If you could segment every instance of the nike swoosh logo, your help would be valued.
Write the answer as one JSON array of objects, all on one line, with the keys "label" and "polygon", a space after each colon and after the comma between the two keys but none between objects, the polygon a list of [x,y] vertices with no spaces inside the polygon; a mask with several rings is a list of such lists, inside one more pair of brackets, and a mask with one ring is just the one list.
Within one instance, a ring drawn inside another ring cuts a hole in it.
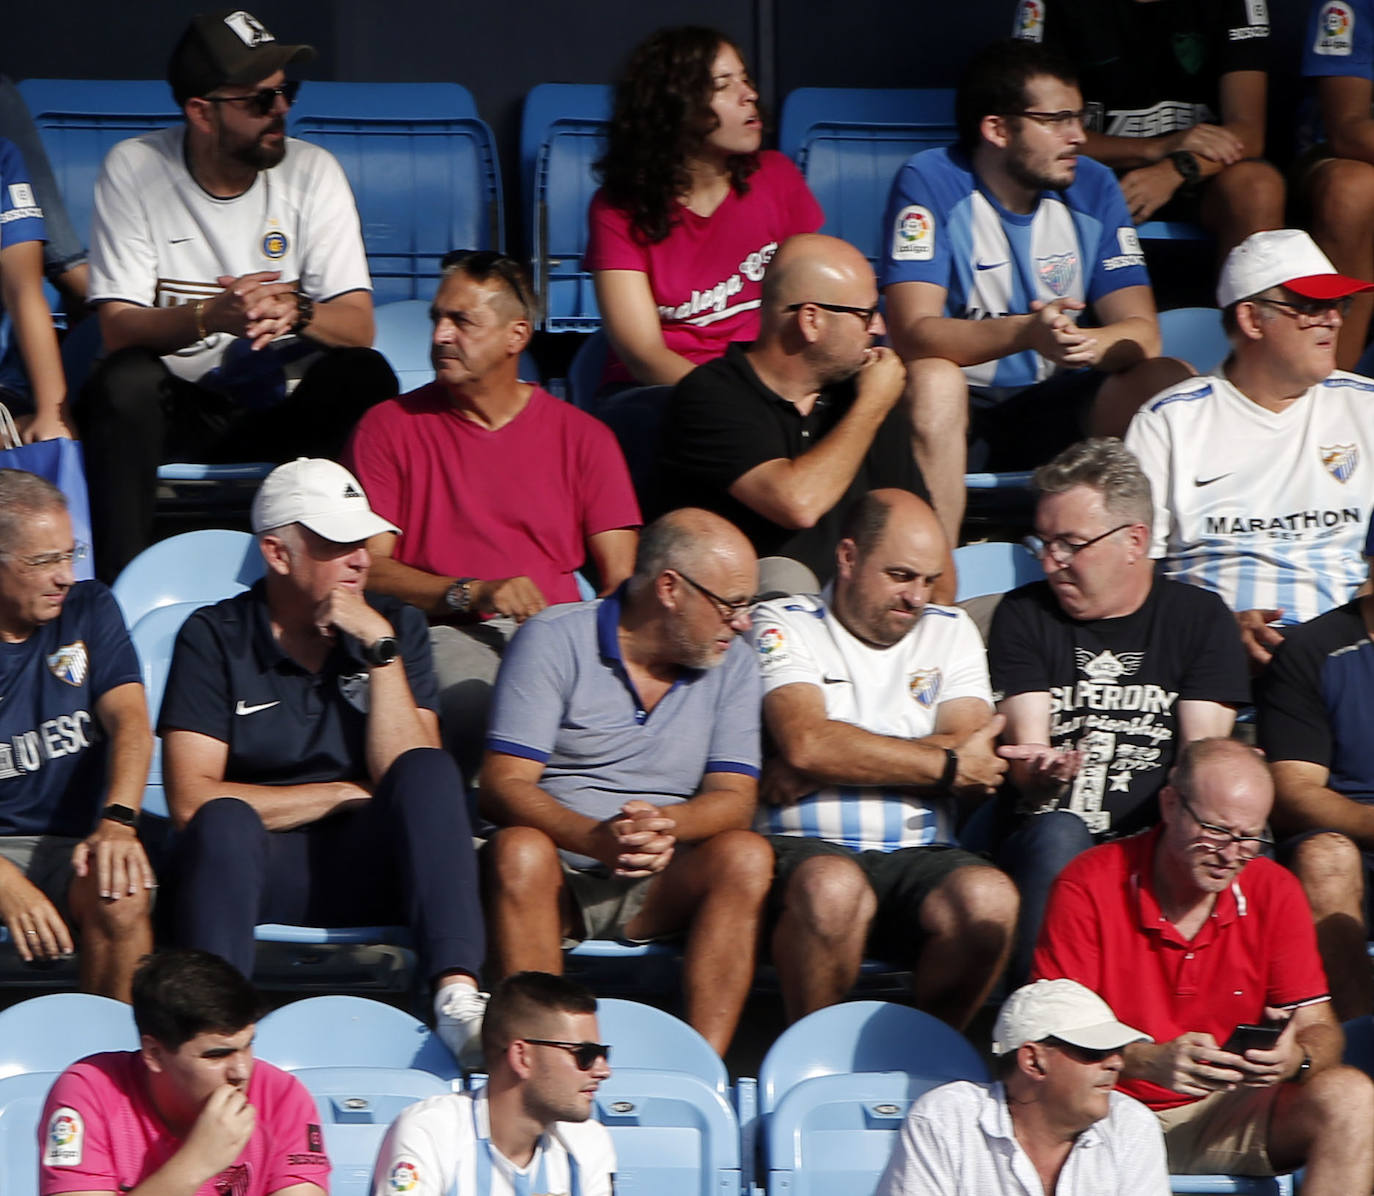
[{"label": "nike swoosh logo", "polygon": [[184,243],[194,239],[196,239],[192,236],[184,236],[186,237],[172,238],[170,239],[169,243],[174,245]]},{"label": "nike swoosh logo", "polygon": [[851,684],[850,679],[845,677],[832,677],[824,674],[822,679],[824,684]]},{"label": "nike swoosh logo", "polygon": [[1195,478],[1195,486],[1200,488],[1207,486],[1232,475],[1232,473],[1228,472],[1208,478]]},{"label": "nike swoosh logo", "polygon": [[1006,260],[992,263],[985,263],[981,261],[975,261],[976,270],[983,271],[999,268],[1008,264]]},{"label": "nike swoosh logo", "polygon": [[235,710],[235,714],[240,716],[253,714],[276,706],[280,704],[280,700],[249,706],[242,700],[238,700]]}]

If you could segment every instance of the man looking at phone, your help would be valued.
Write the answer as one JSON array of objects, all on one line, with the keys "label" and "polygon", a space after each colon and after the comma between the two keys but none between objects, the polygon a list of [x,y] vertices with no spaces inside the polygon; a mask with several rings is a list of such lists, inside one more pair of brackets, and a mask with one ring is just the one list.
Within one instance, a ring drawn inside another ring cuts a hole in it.
[{"label": "man looking at phone", "polygon": [[[1374,1186],[1374,1087],[1363,1073],[1340,1065],[1343,1036],[1331,1008],[1308,905],[1295,877],[1259,854],[1268,844],[1265,829],[1274,794],[1268,767],[1257,753],[1231,739],[1205,739],[1187,745],[1160,796],[1161,824],[1146,835],[1095,847],[1069,863],[1054,886],[1031,971],[1036,978],[1072,978],[1101,994],[1121,1019],[1151,1035],[1154,1041],[1126,1046],[1120,1087],[1155,1110],[1163,1129],[1171,1172],[1269,1175],[1306,1165],[1305,1196],[1367,1192]],[[1252,1046],[1231,1037],[1236,1026],[1261,1023],[1281,1028],[1270,1047]]]}]

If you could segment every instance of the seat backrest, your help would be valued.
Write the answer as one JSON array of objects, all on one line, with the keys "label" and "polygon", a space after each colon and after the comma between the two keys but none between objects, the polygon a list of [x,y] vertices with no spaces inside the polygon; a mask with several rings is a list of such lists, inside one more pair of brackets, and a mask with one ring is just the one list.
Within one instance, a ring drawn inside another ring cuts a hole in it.
[{"label": "seat backrest", "polygon": [[979,1054],[962,1035],[934,1017],[908,1007],[876,1000],[839,1003],[808,1015],[785,1030],[768,1051],[759,1072],[759,1113],[770,1114],[788,1090],[805,1080],[824,1075],[899,1070],[943,1081],[950,1079],[986,1079],[986,1068]]},{"label": "seat backrest", "polygon": [[1043,571],[1038,560],[1024,544],[1005,542],[986,542],[964,545],[954,550],[953,556],[958,576],[956,602],[987,594],[1003,594],[1017,587],[1043,578]]},{"label": "seat backrest", "polygon": [[84,1056],[105,1051],[138,1049],[139,1040],[129,1005],[106,997],[83,993],[63,992],[37,996],[0,1011],[0,1078],[33,1072],[58,1072]]},{"label": "seat backrest", "polygon": [[402,395],[434,380],[434,371],[430,356],[432,329],[430,317],[431,300],[427,297],[400,300],[380,305],[374,311],[375,327],[374,347],[387,360],[396,375]]},{"label": "seat backrest", "polygon": [[295,1001],[268,1013],[257,1025],[256,1054],[292,1072],[303,1068],[334,1067],[406,1069],[423,1071],[448,1082],[462,1075],[451,1053],[430,1029],[409,1014],[380,1002],[354,996],[326,995]]},{"label": "seat backrest", "polygon": [[850,241],[875,264],[882,252],[884,238],[883,221],[892,180],[906,160],[919,151],[951,144],[956,138],[953,106],[954,92],[949,89],[888,89],[800,88],[788,94],[782,109],[780,148],[796,161],[827,217],[821,231]]},{"label": "seat backrest", "polygon": [[599,1029],[603,1039],[613,1047],[614,1069],[626,1068],[684,1072],[696,1076],[723,1097],[729,1089],[728,1073],[720,1057],[695,1029],[660,1009],[634,1001],[612,998],[598,1000],[597,1013]]},{"label": "seat backrest", "polygon": [[788,1091],[766,1122],[763,1155],[767,1165],[769,1191],[787,1191],[793,1196],[816,1196],[841,1192],[858,1196],[873,1192],[892,1152],[894,1140],[914,1099],[947,1080],[902,1072],[865,1072],[856,1074],[822,1076],[800,1082]]},{"label": "seat backrest", "polygon": [[71,222],[84,244],[89,244],[94,187],[104,157],[116,142],[179,123],[184,119],[165,80],[33,79],[21,81],[18,87],[38,129]]},{"label": "seat backrest", "polygon": [[660,1071],[618,1066],[597,1091],[595,1116],[609,1131],[617,1153],[616,1192],[623,1196],[728,1196],[741,1190],[740,1129],[734,1113],[722,1094],[696,1076],[677,1071]]},{"label": "seat backrest", "polygon": [[[38,1142],[41,1116],[48,1092],[58,1077],[56,1070],[8,1076],[0,1080],[0,1191],[7,1196],[25,1196],[36,1194],[39,1160]],[[56,1145],[63,1145],[63,1129],[60,1123],[53,1127]]]},{"label": "seat backrest", "polygon": [[1159,313],[1163,356],[1175,357],[1184,360],[1201,374],[1213,373],[1230,353],[1231,345],[1222,324],[1222,313],[1218,308],[1193,307],[1170,309]]},{"label": "seat backrest", "polygon": [[479,117],[470,92],[457,83],[346,83],[308,82],[303,88],[288,120],[292,135],[325,147],[338,159],[350,183],[361,221],[375,303],[432,297],[442,255],[453,249],[502,248],[504,236],[499,163],[492,131]]},{"label": "seat backrest", "polygon": [[131,629],[146,614],[157,607],[179,603],[210,604],[249,588],[264,573],[264,563],[254,538],[246,532],[217,529],[204,529],[176,535],[148,547],[127,565],[111,588]]},{"label": "seat backrest", "polygon": [[428,1071],[385,1067],[322,1066],[299,1069],[294,1073],[315,1099],[331,1165],[330,1190],[335,1196],[368,1196],[373,1167],[387,1129],[404,1109],[421,1100],[451,1091],[449,1086]]}]

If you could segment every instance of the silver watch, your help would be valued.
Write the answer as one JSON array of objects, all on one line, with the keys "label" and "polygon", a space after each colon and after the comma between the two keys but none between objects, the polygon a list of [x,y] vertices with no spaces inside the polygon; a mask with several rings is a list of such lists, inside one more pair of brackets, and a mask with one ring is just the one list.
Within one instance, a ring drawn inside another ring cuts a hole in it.
[{"label": "silver watch", "polygon": [[472,607],[472,584],[477,578],[468,577],[456,579],[446,590],[444,596],[445,605],[451,613],[460,615],[469,613]]}]

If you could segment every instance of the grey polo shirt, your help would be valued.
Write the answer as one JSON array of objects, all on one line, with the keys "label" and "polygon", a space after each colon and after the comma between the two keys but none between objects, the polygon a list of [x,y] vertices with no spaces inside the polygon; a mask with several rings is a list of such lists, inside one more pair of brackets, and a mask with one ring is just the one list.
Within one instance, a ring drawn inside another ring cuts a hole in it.
[{"label": "grey polo shirt", "polygon": [[[496,683],[486,744],[487,749],[543,763],[540,787],[568,808],[599,821],[614,815],[627,799],[640,798],[661,806],[687,800],[699,790],[703,777],[713,771],[759,776],[761,677],[748,643],[737,638],[717,669],[686,669],[652,711],[647,713],[621,658],[617,630],[624,589],[603,600],[550,607],[523,624],[505,652]],[[564,853],[574,867],[592,867],[596,861]]]}]

